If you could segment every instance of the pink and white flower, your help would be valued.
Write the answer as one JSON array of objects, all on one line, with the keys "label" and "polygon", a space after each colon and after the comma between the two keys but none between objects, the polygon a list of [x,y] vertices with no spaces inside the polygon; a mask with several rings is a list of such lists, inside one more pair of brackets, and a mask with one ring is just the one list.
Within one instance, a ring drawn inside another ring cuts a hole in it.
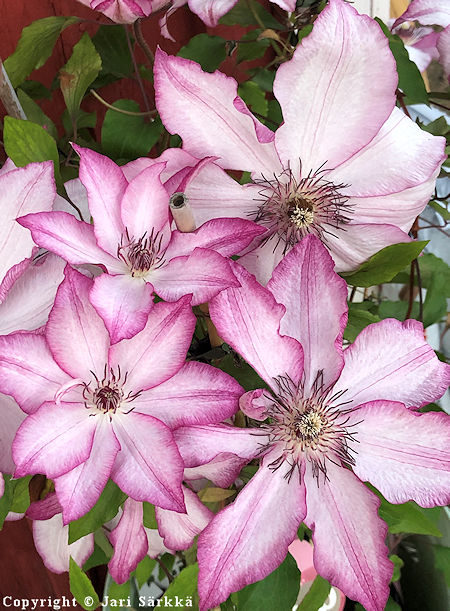
[{"label": "pink and white flower", "polygon": [[88,264],[101,265],[109,273],[97,276],[89,297],[107,326],[113,343],[132,336],[143,328],[153,304],[153,290],[166,301],[174,301],[187,294],[192,294],[192,305],[206,302],[220,291],[237,282],[225,257],[235,254],[247,246],[261,232],[261,228],[249,220],[235,219],[216,219],[204,224],[190,235],[172,229],[172,220],[169,208],[169,196],[160,179],[165,163],[152,164],[128,182],[121,168],[108,158],[89,150],[76,147],[81,157],[80,178],[86,189],[94,225],[79,221],[70,214],[63,212],[40,213],[20,218],[19,223],[29,229],[38,244],[58,254],[73,265]]},{"label": "pink and white flower", "polygon": [[159,303],[154,306],[143,330],[132,338],[112,345],[106,327],[87,298],[94,282],[67,266],[63,283],[59,287],[44,335],[16,333],[0,338],[0,387],[3,393],[12,395],[28,416],[17,432],[13,445],[13,456],[16,466],[15,477],[42,472],[54,481],[56,493],[63,510],[64,524],[85,514],[95,504],[110,476],[129,496],[138,501],[148,501],[164,509],[185,512],[185,502],[181,485],[184,466],[171,431],[178,426],[196,423],[222,422],[236,411],[241,387],[226,374],[205,364],[185,361],[195,325],[195,319],[190,306],[190,295],[174,303]]},{"label": "pink and white flower", "polygon": [[[229,206],[230,215],[254,219],[268,229],[259,246],[242,259],[242,264],[265,283],[277,263],[297,242],[310,233],[319,236],[331,253],[339,271],[351,270],[386,245],[410,241],[407,232],[430,198],[444,154],[444,139],[426,134],[395,106],[397,81],[395,63],[386,38],[376,22],[358,12],[344,0],[332,0],[316,20],[312,33],[301,42],[292,59],[279,67],[274,84],[274,92],[282,108],[284,122],[274,134],[254,117],[237,94],[237,82],[221,73],[206,74],[196,63],[158,51],[155,66],[156,104],[168,131],[182,136],[184,150],[199,158],[213,154],[222,168],[250,171],[254,182],[243,189],[237,214],[224,185],[222,198],[210,199],[209,218],[225,215]],[[204,200],[208,195],[207,166],[205,168]],[[190,198],[191,205],[196,212],[196,200]]]},{"label": "pink and white flower", "polygon": [[151,0],[77,0],[92,9],[99,11],[116,23],[125,24],[132,23],[138,19],[147,17],[152,13],[154,2]]},{"label": "pink and white flower", "polygon": [[247,392],[240,400],[241,409],[253,420],[255,428],[241,429],[225,425],[184,427],[174,433],[186,467],[193,467],[233,454],[240,460],[262,459],[259,470],[233,502],[218,514],[199,537],[199,590],[202,610],[213,608],[235,591],[268,575],[282,562],[302,520],[313,530],[315,568],[320,574],[369,611],[382,611],[388,597],[392,568],[384,541],[387,528],[377,514],[379,499],[362,483],[369,480],[391,503],[402,503],[412,499],[425,508],[448,503],[450,499],[450,420],[444,413],[417,414],[414,409],[441,396],[450,382],[450,366],[440,362],[424,339],[422,325],[413,319],[402,323],[391,318],[366,327],[352,345],[343,351],[342,338],[347,319],[347,285],[333,270],[333,261],[316,236],[307,236],[278,264],[266,289],[242,267],[234,264],[242,288],[229,288],[211,301],[210,314],[221,336],[251,364],[270,389]]}]

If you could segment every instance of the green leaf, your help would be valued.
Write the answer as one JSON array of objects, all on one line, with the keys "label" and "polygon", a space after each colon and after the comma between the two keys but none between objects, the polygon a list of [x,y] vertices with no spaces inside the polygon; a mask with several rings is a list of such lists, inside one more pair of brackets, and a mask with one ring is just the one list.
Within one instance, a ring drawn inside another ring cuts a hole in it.
[{"label": "green leaf", "polygon": [[363,329],[370,324],[381,321],[379,317],[364,309],[356,307],[361,304],[353,304],[349,304],[348,323],[344,333],[344,339],[354,343],[356,338]]},{"label": "green leaf", "polygon": [[238,94],[251,109],[255,113],[265,116],[268,114],[268,102],[265,97],[265,93],[254,81],[246,81],[239,86],[238,90]]},{"label": "green leaf", "polygon": [[403,42],[399,36],[392,34],[385,24],[380,19],[375,18],[389,41],[389,46],[396,62],[399,79],[398,87],[404,93],[407,98],[404,103],[409,104],[423,103],[428,104],[428,96],[423,79],[415,63],[411,61]]},{"label": "green leaf", "polygon": [[254,370],[246,363],[242,360],[237,361],[230,353],[224,357],[220,362],[218,368],[232,376],[243,386],[246,391],[261,388],[267,388],[267,386]]},{"label": "green leaf", "polygon": [[[78,132],[84,128],[95,128],[97,121],[97,112],[86,112],[81,109],[79,109],[76,123]],[[73,125],[69,113],[67,109],[65,109],[62,114],[62,121],[64,129],[66,134],[71,136],[73,133]]]},{"label": "green leaf", "polygon": [[88,87],[99,74],[101,67],[101,58],[86,31],[78,42],[73,48],[73,52],[67,63],[60,69],[60,85],[66,105],[72,120],[76,120],[81,102],[86,92]]},{"label": "green leaf", "polygon": [[372,256],[355,271],[341,274],[350,286],[368,287],[391,281],[393,277],[409,263],[419,255],[429,241],[414,241],[407,243],[395,244],[384,248]]},{"label": "green leaf", "polygon": [[259,611],[262,609],[275,609],[278,611],[291,611],[292,608],[296,601],[300,585],[300,574],[295,559],[288,553],[286,558],[280,566],[263,580],[245,587],[237,593],[238,608],[247,611]]},{"label": "green leaf", "polygon": [[[131,160],[147,155],[158,140],[163,130],[163,126],[159,117],[152,119],[148,117],[127,115],[110,109],[106,112],[101,132],[101,138],[103,153],[115,159]],[[114,102],[113,107],[130,112],[140,112],[139,106],[135,101],[122,99]]]},{"label": "green leaf", "polygon": [[393,562],[394,566],[393,574],[391,580],[391,582],[395,582],[400,580],[401,574],[401,570],[404,565],[404,561],[398,556],[394,554],[393,554],[389,556],[390,561]]},{"label": "green leaf", "polygon": [[433,549],[435,556],[435,569],[443,572],[447,586],[450,588],[450,548],[445,546],[438,545],[434,545]]},{"label": "green leaf", "polygon": [[110,25],[106,26],[100,26],[92,39],[94,45],[101,58],[102,65],[101,74],[111,74],[118,78],[128,77],[132,75],[134,69],[130,52],[127,41],[126,31],[124,27],[120,25],[115,26]]},{"label": "green leaf", "polygon": [[379,510],[379,516],[387,523],[390,534],[405,533],[431,535],[439,537],[442,536],[440,531],[431,519],[427,517],[423,511],[412,501],[403,504],[395,505],[389,503],[378,493],[381,499],[381,504]]},{"label": "green leaf", "polygon": [[136,568],[135,572],[135,576],[138,583],[138,587],[141,588],[143,584],[148,581],[157,563],[156,559],[153,559],[146,555],[143,560],[139,562]]},{"label": "green leaf", "polygon": [[198,62],[205,71],[212,72],[216,70],[226,57],[226,40],[218,36],[211,36],[205,33],[201,33],[191,38],[188,44],[182,47],[177,56]]},{"label": "green leaf", "polygon": [[117,600],[127,598],[130,594],[131,589],[131,585],[130,580],[122,584],[118,584],[110,577],[108,584],[108,594],[111,600]]},{"label": "green leaf", "polygon": [[427,327],[434,323],[438,322],[446,316],[447,312],[447,301],[445,297],[445,291],[448,287],[446,284],[447,281],[444,275],[440,275],[439,273],[434,273],[432,278],[428,286],[423,308],[423,322],[425,327]]},{"label": "green leaf", "polygon": [[31,475],[29,476],[23,477],[17,480],[13,480],[14,485],[13,494],[12,504],[10,510],[16,513],[25,513],[28,508],[29,508],[30,504],[29,483],[32,477]]},{"label": "green leaf", "polygon": [[6,474],[1,474],[0,472],[0,477],[3,477],[4,483],[4,492],[0,500],[0,529],[2,529],[5,519],[11,508],[13,497],[14,484],[11,481],[11,476]]},{"label": "green leaf", "polygon": [[259,69],[260,68],[251,71],[252,75],[252,79],[263,91],[268,92],[272,92],[273,88],[273,84],[276,73],[277,72],[273,70],[269,70],[265,68]]},{"label": "green leaf", "polygon": [[59,156],[56,143],[49,133],[39,125],[30,121],[22,120],[7,116],[4,120],[4,146],[7,154],[14,162],[18,167],[22,167],[32,162],[40,162],[50,160],[54,162],[55,177],[57,182],[60,182],[59,161]]},{"label": "green leaf", "polygon": [[432,134],[436,136],[445,136],[450,132],[450,127],[445,117],[441,116],[433,121],[427,124],[425,124],[419,121],[418,123],[422,130]]},{"label": "green leaf", "polygon": [[113,481],[109,480],[104,489],[99,499],[92,509],[86,514],[77,520],[69,524],[69,544],[90,533],[94,532],[104,524],[114,518],[117,513],[119,508],[127,497]]},{"label": "green leaf", "polygon": [[258,35],[262,32],[261,28],[247,33],[241,37],[241,38],[238,42],[236,57],[238,63],[245,61],[253,60],[263,56],[270,44],[269,40],[265,38],[257,40]]},{"label": "green leaf", "polygon": [[[426,253],[418,259],[420,268],[421,280],[422,287],[427,288],[432,281],[434,274],[438,274],[445,278],[445,289],[444,294],[446,297],[450,297],[450,267],[440,258],[430,253]],[[398,274],[392,279],[393,283],[408,284],[409,282],[410,271],[408,267]],[[417,286],[417,278],[415,278],[415,283]]]},{"label": "green leaf", "polygon": [[[409,305],[408,301],[391,301],[387,300],[381,302],[378,309],[378,314],[381,319],[391,318],[395,318],[399,320],[405,320]],[[413,305],[411,313],[411,317],[417,319],[419,315],[419,305],[417,302],[413,302]]]},{"label": "green leaf", "polygon": [[157,529],[158,527],[155,514],[155,506],[147,502],[143,502],[143,523],[146,528],[153,529]]},{"label": "green leaf", "polygon": [[51,54],[56,41],[63,30],[70,25],[79,22],[79,19],[75,17],[58,17],[54,16],[41,19],[35,21],[23,29],[18,43],[14,53],[5,60],[4,65],[14,89],[21,84],[32,71],[43,66]]},{"label": "green leaf", "polygon": [[428,205],[440,214],[442,218],[446,221],[450,221],[450,213],[445,206],[433,200],[431,201],[430,201]]},{"label": "green leaf", "polygon": [[165,593],[165,597],[168,599],[174,599],[176,595],[180,598],[193,597],[197,590],[198,572],[198,564],[192,564],[182,570],[179,574],[169,586]]},{"label": "green leaf", "polygon": [[312,32],[313,26],[314,25],[308,24],[299,31],[298,38],[298,43],[299,43],[307,36]]},{"label": "green leaf", "polygon": [[283,30],[284,26],[278,21],[260,4],[255,0],[240,0],[225,16],[220,19],[219,23],[223,25],[237,25],[248,26],[254,24],[256,24],[267,29]]},{"label": "green leaf", "polygon": [[52,120],[44,113],[40,107],[26,92],[19,88],[17,91],[18,98],[26,115],[27,119],[41,126],[56,140],[58,139],[58,135],[56,127]]},{"label": "green leaf", "polygon": [[107,564],[110,560],[110,556],[107,556],[102,548],[96,544],[95,544],[93,553],[91,555],[87,560],[83,566],[84,573],[91,569],[91,568]]},{"label": "green leaf", "polygon": [[26,80],[20,84],[21,90],[25,92],[30,97],[34,100],[47,99],[51,99],[52,95],[49,89],[42,84],[36,81],[32,80]]},{"label": "green leaf", "polygon": [[89,578],[71,557],[70,558],[69,579],[71,592],[77,601],[82,607],[82,608],[90,611],[97,608],[101,603]]},{"label": "green leaf", "polygon": [[331,586],[327,580],[318,575],[317,575],[312,585],[304,598],[298,607],[297,611],[316,611],[321,608],[329,595]]}]

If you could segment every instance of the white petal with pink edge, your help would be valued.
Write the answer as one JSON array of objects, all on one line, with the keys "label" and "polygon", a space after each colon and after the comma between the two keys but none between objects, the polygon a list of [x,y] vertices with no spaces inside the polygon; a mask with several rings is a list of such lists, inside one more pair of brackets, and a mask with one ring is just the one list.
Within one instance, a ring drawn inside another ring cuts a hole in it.
[{"label": "white petal with pink edge", "polygon": [[422,324],[414,320],[408,320],[403,323],[395,319],[387,319],[377,323],[371,324],[360,333],[355,342],[344,351],[345,366],[333,391],[346,390],[342,400],[349,401],[347,407],[355,406],[371,401],[381,399],[403,402],[407,407],[419,407],[433,401],[442,396],[450,382],[450,366],[439,361],[435,353],[425,340]]},{"label": "white petal with pink edge", "polygon": [[210,315],[221,337],[237,351],[257,372],[268,385],[276,391],[275,377],[288,375],[296,383],[300,381],[303,370],[303,352],[301,346],[294,338],[279,335],[280,322],[285,312],[284,306],[277,304],[272,294],[258,283],[253,276],[238,264],[233,264],[233,270],[242,287],[225,290],[210,302]]},{"label": "white petal with pink edge", "polygon": [[[198,545],[200,610],[211,609],[228,598],[229,594],[264,578],[279,566],[286,556],[289,546],[296,536],[298,528],[306,513],[304,485],[300,483],[300,477],[297,472],[290,478],[286,476],[286,468],[282,467],[274,471],[263,465],[256,474],[239,494],[236,500],[219,513],[200,535]],[[271,528],[267,530],[267,524],[271,524]]]},{"label": "white petal with pink edge", "polygon": [[315,172],[325,163],[327,168],[332,168],[346,160],[372,140],[388,117],[395,104],[395,91],[398,80],[395,63],[386,38],[377,24],[365,15],[359,15],[351,5],[341,0],[332,0],[315,21],[312,33],[301,42],[291,60],[281,65],[277,73],[274,84],[274,93],[281,105],[284,123],[276,132],[276,148],[285,166],[290,162],[291,169],[296,169],[300,160],[303,173]]},{"label": "white petal with pink edge", "polygon": [[334,272],[334,262],[319,239],[309,234],[288,253],[275,269],[267,286],[277,301],[285,306],[286,312],[280,322],[280,332],[298,340],[303,347],[304,361],[305,390],[311,388],[320,370],[323,370],[323,383],[326,388],[335,382],[343,368],[342,341],[343,334],[347,321],[347,283]]},{"label": "white petal with pink edge", "polygon": [[146,534],[143,524],[143,510],[142,503],[136,502],[132,498],[128,498],[124,503],[122,515],[118,524],[109,536],[110,540],[114,547],[114,553],[108,565],[111,575],[116,583],[121,584],[128,580],[131,572],[134,571],[138,563],[147,555],[148,547],[148,543]]},{"label": "white petal with pink edge", "polygon": [[351,471],[327,460],[327,479],[318,482],[308,467],[305,474],[307,514],[305,522],[313,531],[314,553],[314,565],[318,573],[350,598],[361,603],[367,611],[383,611],[389,595],[389,583],[394,568],[388,558],[388,549],[384,543],[387,527],[377,514],[379,499],[363,485]]},{"label": "white petal with pink edge", "polygon": [[174,303],[158,303],[153,306],[146,325],[143,330],[132,338],[124,340],[110,347],[109,362],[114,369],[118,364],[123,372],[128,372],[127,384],[136,392],[140,390],[154,387],[172,377],[184,364],[186,356],[192,337],[196,321],[190,305],[191,297],[187,296]]},{"label": "white petal with pink edge", "polygon": [[115,434],[122,448],[117,456],[111,477],[125,493],[138,501],[146,501],[167,509],[184,512],[185,508],[181,484],[183,473],[183,462],[170,429],[160,421],[150,416],[137,413],[122,414],[118,412],[113,416],[113,426]]},{"label": "white petal with pink edge", "polygon": [[450,501],[450,417],[445,414],[432,412],[420,415],[404,408],[403,404],[383,401],[375,401],[363,405],[352,413],[352,419],[358,422],[355,426],[355,437],[359,443],[356,449],[354,471],[360,479],[372,483],[390,503],[403,503],[409,500],[413,500],[423,507],[433,507],[437,505],[447,505]]},{"label": "white petal with pink edge", "polygon": [[12,458],[11,449],[13,441],[19,427],[22,423],[26,416],[12,397],[0,393],[0,472],[13,474],[15,469],[15,465]]},{"label": "white petal with pink edge", "polygon": [[134,411],[152,416],[159,419],[172,429],[184,426],[222,422],[233,415],[238,409],[238,401],[243,392],[242,387],[230,376],[218,369],[207,364],[196,362],[188,362],[175,375],[165,382],[144,392],[133,401]]}]

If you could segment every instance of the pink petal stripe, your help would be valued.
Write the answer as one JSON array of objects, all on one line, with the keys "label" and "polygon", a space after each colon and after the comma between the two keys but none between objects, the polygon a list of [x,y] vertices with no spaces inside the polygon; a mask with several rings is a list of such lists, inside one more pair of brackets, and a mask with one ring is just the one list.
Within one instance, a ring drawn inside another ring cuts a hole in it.
[{"label": "pink petal stripe", "polygon": [[109,537],[114,547],[114,553],[108,565],[111,575],[116,583],[121,584],[128,580],[131,572],[134,571],[138,563],[147,555],[148,547],[147,537],[143,525],[143,511],[142,504],[129,498],[124,502],[123,512],[119,522],[115,529],[111,533]]}]

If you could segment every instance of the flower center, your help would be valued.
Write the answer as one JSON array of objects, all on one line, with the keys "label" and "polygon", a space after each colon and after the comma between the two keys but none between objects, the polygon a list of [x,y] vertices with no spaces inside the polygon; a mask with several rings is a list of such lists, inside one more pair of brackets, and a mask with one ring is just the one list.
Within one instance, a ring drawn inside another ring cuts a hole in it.
[{"label": "flower center", "polygon": [[261,186],[260,195],[260,204],[257,210],[251,214],[255,221],[267,227],[269,231],[265,241],[275,240],[274,251],[280,242],[284,243],[283,255],[307,234],[312,233],[325,242],[327,233],[334,235],[333,230],[350,221],[348,215],[351,211],[351,207],[347,203],[347,198],[341,192],[348,186],[343,184],[335,184],[325,179],[326,171],[320,168],[315,172],[311,172],[307,175],[298,179],[293,174],[289,167],[271,181],[264,178],[254,180],[255,184]]},{"label": "flower center", "polygon": [[164,257],[165,251],[162,247],[162,232],[156,232],[152,229],[151,233],[147,236],[147,232],[139,239],[130,238],[127,229],[125,236],[122,236],[120,245],[118,246],[117,255],[122,260],[129,266],[132,276],[137,277],[142,277],[146,275],[149,270],[161,267],[165,262]]},{"label": "flower center", "polygon": [[269,465],[273,470],[278,469],[286,461],[290,467],[286,477],[291,477],[296,468],[305,460],[311,463],[314,476],[318,478],[321,472],[326,479],[327,460],[348,466],[354,464],[352,442],[356,442],[352,428],[356,423],[349,424],[349,411],[342,408],[348,402],[339,402],[344,392],[332,393],[332,388],[325,388],[323,382],[323,372],[319,370],[309,395],[305,397],[304,384],[296,386],[288,376],[282,376],[277,379],[278,393],[271,397],[272,403],[267,412],[268,422],[261,426],[261,430],[254,434],[269,435],[269,444],[261,449],[277,448],[278,458]]},{"label": "flower center", "polygon": [[140,395],[142,391],[134,392],[130,390],[127,394],[124,388],[128,377],[128,372],[123,377],[119,366],[116,374],[112,368],[108,369],[105,364],[104,375],[103,380],[99,380],[95,373],[91,371],[95,381],[95,388],[91,388],[91,382],[83,384],[83,395],[85,407],[89,409],[95,409],[105,414],[115,414],[118,409],[125,413],[129,413],[133,408],[124,412],[123,409],[124,405],[133,401]]}]

